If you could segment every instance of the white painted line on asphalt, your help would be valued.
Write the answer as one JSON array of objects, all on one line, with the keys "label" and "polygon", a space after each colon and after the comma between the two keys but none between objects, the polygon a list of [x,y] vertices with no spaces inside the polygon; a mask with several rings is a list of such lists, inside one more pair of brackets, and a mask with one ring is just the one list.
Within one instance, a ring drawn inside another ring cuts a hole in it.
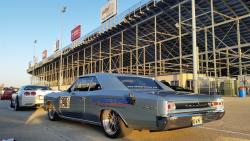
[{"label": "white painted line on asphalt", "polygon": [[211,128],[207,127],[196,127],[199,128],[203,128],[204,129],[217,131],[226,133],[231,134],[241,135],[245,136],[249,136],[250,138],[250,134],[243,133],[239,132],[232,131],[220,129]]}]

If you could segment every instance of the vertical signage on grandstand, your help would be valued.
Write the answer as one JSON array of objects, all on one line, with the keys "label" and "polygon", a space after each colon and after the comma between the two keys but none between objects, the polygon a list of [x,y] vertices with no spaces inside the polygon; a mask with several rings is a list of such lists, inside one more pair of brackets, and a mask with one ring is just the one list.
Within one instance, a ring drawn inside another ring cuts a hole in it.
[{"label": "vertical signage on grandstand", "polygon": [[78,25],[78,26],[74,28],[71,32],[71,40],[72,42],[79,38],[80,38],[81,34],[81,25]]},{"label": "vertical signage on grandstand", "polygon": [[103,6],[101,10],[100,17],[101,23],[103,23],[114,16],[117,15],[117,0],[109,0],[108,3]]},{"label": "vertical signage on grandstand", "polygon": [[42,59],[48,58],[47,57],[47,50],[44,50],[42,53]]},{"label": "vertical signage on grandstand", "polygon": [[56,42],[54,46],[54,52],[58,51],[59,49],[60,44],[59,40],[56,40]]}]

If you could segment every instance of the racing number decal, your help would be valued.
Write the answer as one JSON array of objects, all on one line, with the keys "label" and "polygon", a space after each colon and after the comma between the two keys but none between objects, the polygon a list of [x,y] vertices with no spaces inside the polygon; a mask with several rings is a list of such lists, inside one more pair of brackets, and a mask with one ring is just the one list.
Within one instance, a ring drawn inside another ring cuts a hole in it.
[{"label": "racing number decal", "polygon": [[61,108],[70,108],[70,97],[66,96],[62,96],[64,97],[60,97],[60,101],[59,106]]}]

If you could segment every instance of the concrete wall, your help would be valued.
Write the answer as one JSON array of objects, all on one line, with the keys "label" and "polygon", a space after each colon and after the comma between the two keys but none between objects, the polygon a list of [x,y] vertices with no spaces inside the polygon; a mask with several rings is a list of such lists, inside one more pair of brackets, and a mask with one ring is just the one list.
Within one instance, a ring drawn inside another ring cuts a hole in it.
[{"label": "concrete wall", "polygon": [[[164,80],[170,83],[172,81],[179,81],[179,86],[186,88],[186,84],[187,80],[193,80],[193,74],[191,73],[181,73],[183,74],[168,75],[162,76],[158,76],[157,75],[156,80]],[[207,75],[203,74],[199,74],[198,77],[204,77]]]},{"label": "concrete wall", "polygon": [[[62,88],[62,91],[66,90],[71,86],[69,85],[65,85],[63,86],[62,86],[61,90]],[[55,87],[50,87],[54,90],[58,90],[58,86],[53,86]]]}]

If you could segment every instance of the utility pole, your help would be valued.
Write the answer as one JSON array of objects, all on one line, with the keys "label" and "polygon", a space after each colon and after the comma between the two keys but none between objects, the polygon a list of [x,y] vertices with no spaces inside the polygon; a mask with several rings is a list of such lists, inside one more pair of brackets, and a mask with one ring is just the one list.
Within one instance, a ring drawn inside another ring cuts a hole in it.
[{"label": "utility pole", "polygon": [[34,83],[35,81],[35,67],[37,62],[36,55],[36,46],[37,40],[34,40],[34,51],[33,62],[34,60],[33,72],[31,84],[36,84]]},{"label": "utility pole", "polygon": [[68,7],[64,6],[63,7],[60,12],[61,12],[61,34],[60,49],[60,70],[59,74],[60,72],[59,77],[59,85],[58,90],[62,90],[63,78],[63,57],[62,59],[63,53],[63,49],[62,49],[63,47],[62,43],[63,45],[63,16],[66,11],[66,8]]}]

